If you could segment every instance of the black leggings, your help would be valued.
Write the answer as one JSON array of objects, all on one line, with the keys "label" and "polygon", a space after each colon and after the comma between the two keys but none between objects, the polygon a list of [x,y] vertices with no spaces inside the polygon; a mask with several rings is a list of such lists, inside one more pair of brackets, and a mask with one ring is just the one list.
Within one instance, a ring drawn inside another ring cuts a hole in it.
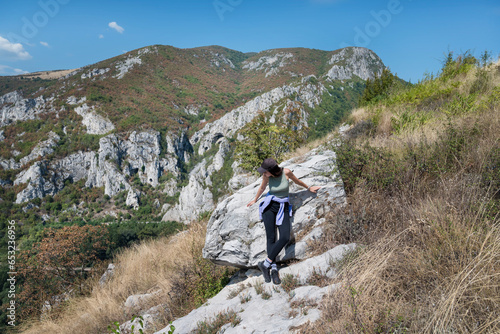
[{"label": "black leggings", "polygon": [[[285,203],[283,223],[277,227],[276,222],[276,217],[280,207],[280,203],[272,201],[269,205],[263,212],[262,216],[264,223],[266,232],[267,242],[267,250],[268,258],[274,262],[277,256],[289,241],[290,239],[291,226],[289,214],[288,203]],[[280,239],[276,240],[276,229],[280,230],[279,231],[279,238]]]}]

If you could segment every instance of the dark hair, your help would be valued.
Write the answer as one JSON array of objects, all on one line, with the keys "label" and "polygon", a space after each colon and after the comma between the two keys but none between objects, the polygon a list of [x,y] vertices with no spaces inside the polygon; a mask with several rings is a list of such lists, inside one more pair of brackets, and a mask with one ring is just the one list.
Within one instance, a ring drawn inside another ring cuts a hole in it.
[{"label": "dark hair", "polygon": [[278,166],[277,161],[271,158],[267,158],[262,162],[261,166],[257,169],[259,173],[263,174],[263,173],[267,171],[271,173],[274,176],[281,176],[282,172],[283,172],[283,168]]},{"label": "dark hair", "polygon": [[270,173],[274,176],[281,176],[282,172],[283,172],[283,168],[276,165],[272,170],[269,170]]}]

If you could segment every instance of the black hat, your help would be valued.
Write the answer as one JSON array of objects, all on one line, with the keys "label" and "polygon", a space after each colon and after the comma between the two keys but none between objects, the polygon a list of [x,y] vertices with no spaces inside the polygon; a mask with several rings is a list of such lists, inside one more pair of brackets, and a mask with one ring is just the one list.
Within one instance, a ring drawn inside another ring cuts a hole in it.
[{"label": "black hat", "polygon": [[257,170],[260,174],[262,174],[267,171],[268,171],[275,176],[280,176],[282,172],[282,168],[278,166],[277,162],[274,159],[270,158],[266,158],[261,165]]}]

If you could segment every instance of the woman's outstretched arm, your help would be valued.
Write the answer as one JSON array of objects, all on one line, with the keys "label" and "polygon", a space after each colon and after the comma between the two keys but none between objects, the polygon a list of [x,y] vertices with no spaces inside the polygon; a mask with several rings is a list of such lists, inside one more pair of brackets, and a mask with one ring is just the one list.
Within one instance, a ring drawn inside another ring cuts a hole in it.
[{"label": "woman's outstretched arm", "polygon": [[269,179],[267,176],[263,175],[262,183],[261,184],[259,188],[256,196],[255,199],[248,203],[247,206],[248,207],[256,203],[259,198],[265,190],[267,186]]},{"label": "woman's outstretched arm", "polygon": [[284,171],[287,177],[295,183],[305,188],[314,193],[315,193],[322,187],[316,186],[307,186],[304,182],[300,180],[295,176],[291,170],[285,168]]}]

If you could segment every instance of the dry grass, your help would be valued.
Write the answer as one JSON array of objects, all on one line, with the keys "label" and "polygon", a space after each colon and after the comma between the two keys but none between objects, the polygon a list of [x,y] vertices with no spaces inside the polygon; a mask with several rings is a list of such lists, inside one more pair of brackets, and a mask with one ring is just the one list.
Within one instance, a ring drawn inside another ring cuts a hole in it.
[{"label": "dry grass", "polygon": [[79,70],[77,69],[72,69],[68,70],[63,70],[45,71],[29,73],[21,75],[18,75],[26,78],[38,78],[47,80],[48,79],[58,79],[74,71]]},{"label": "dry grass", "polygon": [[329,138],[324,137],[326,138],[320,138],[313,141],[309,142],[298,148],[292,152],[287,153],[284,157],[283,160],[288,160],[294,158],[300,157],[306,154],[313,149],[314,149],[328,142]]},{"label": "dry grass", "polygon": [[396,332],[423,333],[492,333],[500,330],[500,217],[489,217],[485,206],[475,206],[484,199],[484,192],[463,180],[452,180],[443,181],[441,190],[431,197],[419,199],[412,207],[402,210],[413,210],[414,218],[406,222],[407,227],[400,233],[388,235],[375,242],[345,269],[339,281],[343,287],[324,300],[322,320],[313,326],[303,329],[303,333],[392,333]]},{"label": "dry grass", "polygon": [[358,108],[354,110],[353,110],[350,115],[349,118],[349,122],[355,124],[367,119],[369,114],[367,108]]},{"label": "dry grass", "polygon": [[[170,238],[163,238],[139,244],[118,255],[115,261],[117,268],[113,278],[101,288],[95,281],[93,290],[90,296],[72,300],[59,315],[59,317],[47,317],[44,321],[28,323],[23,326],[22,332],[27,334],[58,333],[73,333],[92,334],[104,332],[108,325],[115,321],[122,323],[132,318],[133,311],[124,311],[123,306],[129,295],[158,292],[157,296],[147,305],[143,309],[153,305],[166,304],[169,300],[168,294],[172,284],[172,279],[182,266],[192,263],[193,259],[192,248],[201,249],[205,242],[206,223],[193,223],[188,230]],[[160,325],[168,323],[169,314],[165,314],[165,318]]]},{"label": "dry grass", "polygon": [[[391,136],[378,129],[367,136],[358,138],[358,145],[367,142],[372,146],[384,149],[394,154],[396,162],[411,147],[423,142],[430,143],[444,167],[446,144],[454,147],[457,143],[442,135],[451,129],[459,134],[455,139],[465,138],[465,145],[460,147],[444,172],[435,174],[423,173],[421,177],[410,178],[395,190],[390,186],[386,190],[371,186],[367,180],[360,181],[349,194],[348,206],[328,215],[323,241],[314,245],[318,253],[341,243],[354,242],[364,244],[363,250],[342,267],[338,281],[341,287],[324,299],[321,306],[323,313],[320,321],[299,328],[302,333],[500,333],[500,192],[498,179],[485,183],[485,175],[499,176],[500,117],[498,101],[486,107],[445,120],[438,117],[420,127],[406,130]],[[498,63],[490,68],[488,83],[475,102],[480,104],[500,82]],[[459,77],[464,83],[457,92],[468,93],[477,77],[476,70]],[[373,117],[373,111],[365,108],[356,114],[357,121],[365,121]],[[381,108],[378,119],[397,113],[397,108]],[[381,162],[371,161],[366,168],[367,173],[378,170],[372,166]],[[439,156],[439,148],[443,148],[443,156]]]}]

